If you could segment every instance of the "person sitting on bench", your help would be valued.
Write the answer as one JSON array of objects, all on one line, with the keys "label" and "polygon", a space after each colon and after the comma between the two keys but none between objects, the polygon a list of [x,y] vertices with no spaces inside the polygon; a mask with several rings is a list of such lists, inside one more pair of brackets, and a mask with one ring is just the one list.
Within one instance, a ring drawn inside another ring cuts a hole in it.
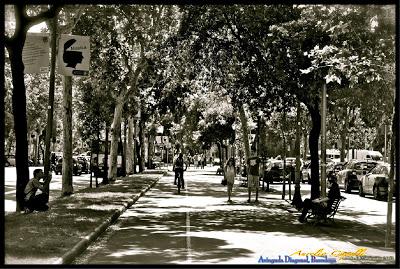
[{"label": "person sitting on bench", "polygon": [[328,196],[324,198],[318,198],[313,200],[309,199],[308,198],[304,200],[303,205],[302,213],[300,217],[299,216],[299,221],[303,223],[305,220],[307,214],[310,209],[322,210],[326,210],[327,214],[330,208],[331,208],[333,203],[335,199],[339,199],[341,196],[339,187],[336,181],[336,178],[329,178],[328,181],[328,185],[329,189]]},{"label": "person sitting on bench", "polygon": [[[47,204],[47,196],[46,191],[44,186],[39,180],[44,177],[44,175],[42,169],[35,169],[33,173],[34,177],[31,179],[29,181],[25,188],[24,192],[25,196],[25,212],[28,213],[35,211],[33,210],[40,211],[45,211],[49,209],[48,205]],[[36,193],[38,189],[42,191],[42,193],[37,195],[36,194]]]}]

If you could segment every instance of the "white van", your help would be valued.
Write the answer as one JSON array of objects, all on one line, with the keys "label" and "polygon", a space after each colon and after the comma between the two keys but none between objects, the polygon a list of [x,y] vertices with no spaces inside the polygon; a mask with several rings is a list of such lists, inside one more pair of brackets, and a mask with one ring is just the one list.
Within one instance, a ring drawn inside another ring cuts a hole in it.
[{"label": "white van", "polygon": [[383,155],[378,151],[364,150],[354,149],[350,149],[347,154],[346,159],[348,160],[352,159],[361,160],[368,160],[379,161],[383,161]]},{"label": "white van", "polygon": [[[328,158],[332,160],[334,162],[340,162],[340,151],[336,149],[326,149],[326,158]],[[321,159],[321,150],[318,151],[320,157]]]}]

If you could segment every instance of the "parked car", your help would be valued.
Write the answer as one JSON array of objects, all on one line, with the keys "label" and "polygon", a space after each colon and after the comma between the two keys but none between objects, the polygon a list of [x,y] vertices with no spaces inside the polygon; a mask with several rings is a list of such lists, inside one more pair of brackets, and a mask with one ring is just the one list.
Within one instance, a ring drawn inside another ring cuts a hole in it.
[{"label": "parked car", "polygon": [[90,169],[90,164],[88,160],[87,161],[86,157],[82,156],[78,156],[73,158],[76,158],[81,166],[82,173],[89,173]]},{"label": "parked car", "polygon": [[337,163],[332,162],[327,165],[327,179],[333,178],[337,180],[337,175],[339,171],[343,170],[346,163],[347,162],[335,162]]},{"label": "parked car", "polygon": [[[279,160],[273,159],[275,160],[270,160],[267,162],[264,174],[264,181],[267,182],[273,183],[274,181],[278,181],[282,182],[283,180],[283,169],[284,165],[283,160]],[[294,173],[292,172],[293,168],[289,164],[286,168],[286,170],[285,177],[288,178],[290,172]],[[294,174],[292,174],[292,179],[294,179]]]},{"label": "parked car", "polygon": [[15,155],[5,155],[5,167],[14,166],[15,166]]},{"label": "parked car", "polygon": [[[291,166],[295,167],[296,165],[296,158],[294,157],[287,157],[286,160],[286,164],[287,166]],[[302,159],[300,157],[300,170],[301,170],[304,164]]]},{"label": "parked car", "polygon": [[221,161],[220,158],[216,158],[218,157],[214,158],[213,159],[213,165],[221,165]]},{"label": "parked car", "polygon": [[[301,170],[301,177],[302,183],[309,182],[307,183],[311,184],[310,180],[311,178],[311,161],[307,161],[303,166]],[[327,168],[326,173],[328,178],[328,176],[331,168],[334,164],[334,162],[332,159],[328,158],[326,158],[326,162]],[[321,175],[321,166],[319,161],[319,175]]]},{"label": "parked car", "polygon": [[[76,158],[73,158],[73,175],[78,175],[78,176],[82,174],[82,168],[79,162]],[[55,167],[54,171],[56,175],[61,174],[62,174],[62,166],[63,158],[59,158]]]},{"label": "parked car", "polygon": [[370,170],[376,166],[377,162],[373,161],[362,161],[353,159],[346,163],[345,168],[337,173],[337,179],[339,186],[344,188],[345,192],[350,193],[354,189],[359,190],[359,180],[366,172]]},{"label": "parked car", "polygon": [[[389,179],[390,168],[390,164],[386,163],[380,163],[373,168],[365,175],[360,178],[359,187],[359,195],[363,197],[367,194],[373,195],[374,199],[380,200],[386,198],[388,193]],[[394,186],[393,190],[396,190],[396,181],[394,181]],[[392,193],[395,194],[395,191]],[[394,177],[395,179],[395,174]]]}]

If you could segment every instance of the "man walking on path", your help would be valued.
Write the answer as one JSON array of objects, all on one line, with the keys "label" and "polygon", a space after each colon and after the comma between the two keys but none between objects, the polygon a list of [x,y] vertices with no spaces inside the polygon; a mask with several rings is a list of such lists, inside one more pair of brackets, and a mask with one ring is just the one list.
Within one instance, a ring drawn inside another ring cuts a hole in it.
[{"label": "man walking on path", "polygon": [[258,202],[259,181],[259,168],[260,160],[255,151],[253,149],[252,152],[252,156],[247,160],[248,174],[247,179],[248,177],[248,202],[252,201],[251,200],[251,192],[255,190],[256,194],[255,202]]}]

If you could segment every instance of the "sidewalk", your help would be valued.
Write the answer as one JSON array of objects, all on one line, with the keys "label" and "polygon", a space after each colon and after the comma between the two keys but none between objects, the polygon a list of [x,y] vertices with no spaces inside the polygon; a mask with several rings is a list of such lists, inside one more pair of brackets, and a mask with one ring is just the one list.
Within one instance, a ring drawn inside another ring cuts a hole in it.
[{"label": "sidewalk", "polygon": [[114,183],[107,185],[101,185],[97,188],[88,188],[80,190],[69,197],[59,198],[52,202],[50,210],[46,212],[36,212],[29,214],[8,214],[5,218],[5,264],[68,264],[79,254],[128,208],[147,191],[165,174],[165,170],[150,170],[145,173],[117,179]]}]

